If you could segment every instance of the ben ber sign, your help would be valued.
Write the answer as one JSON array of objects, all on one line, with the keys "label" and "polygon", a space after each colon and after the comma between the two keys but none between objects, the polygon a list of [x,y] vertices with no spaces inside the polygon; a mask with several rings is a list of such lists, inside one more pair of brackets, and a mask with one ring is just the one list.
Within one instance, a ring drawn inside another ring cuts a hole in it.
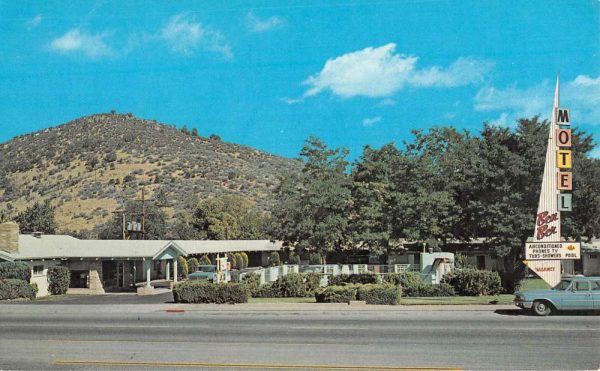
[{"label": "ben ber sign", "polygon": [[535,242],[533,243],[526,243],[526,247],[525,251],[527,260],[548,259],[580,259],[580,242]]}]

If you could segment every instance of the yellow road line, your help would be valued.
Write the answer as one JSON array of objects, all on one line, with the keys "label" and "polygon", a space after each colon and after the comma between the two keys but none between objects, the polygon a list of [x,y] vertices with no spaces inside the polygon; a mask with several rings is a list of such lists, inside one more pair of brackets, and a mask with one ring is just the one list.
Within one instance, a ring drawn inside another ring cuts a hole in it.
[{"label": "yellow road line", "polygon": [[429,370],[434,371],[461,370],[457,368],[435,367],[402,367],[380,366],[350,366],[328,365],[303,365],[281,364],[248,364],[226,363],[192,362],[162,362],[140,361],[110,361],[88,360],[56,360],[52,363],[56,365],[85,366],[103,366],[162,367],[210,368],[227,368],[250,369],[285,369],[326,370],[352,370],[361,371],[365,370],[382,371],[405,371],[412,370],[425,371]]}]

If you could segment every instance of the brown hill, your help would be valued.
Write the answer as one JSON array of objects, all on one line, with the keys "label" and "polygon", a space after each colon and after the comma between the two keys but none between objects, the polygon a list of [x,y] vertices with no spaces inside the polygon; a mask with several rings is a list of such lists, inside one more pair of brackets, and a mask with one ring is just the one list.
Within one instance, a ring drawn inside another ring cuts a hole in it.
[{"label": "brown hill", "polygon": [[56,216],[61,230],[92,230],[95,226],[108,220],[123,198],[132,199],[140,195],[141,186],[145,188],[147,197],[160,199],[165,206],[165,211],[171,216],[197,198],[205,198],[234,194],[255,202],[263,211],[269,208],[269,194],[279,182],[279,177],[285,173],[299,171],[302,165],[299,161],[279,157],[247,147],[221,141],[218,137],[205,138],[183,132],[174,127],[151,120],[139,119],[130,114],[98,114],[80,118],[57,127],[18,137],[0,145],[0,210],[6,210],[13,215],[37,201],[49,200],[57,209]]}]

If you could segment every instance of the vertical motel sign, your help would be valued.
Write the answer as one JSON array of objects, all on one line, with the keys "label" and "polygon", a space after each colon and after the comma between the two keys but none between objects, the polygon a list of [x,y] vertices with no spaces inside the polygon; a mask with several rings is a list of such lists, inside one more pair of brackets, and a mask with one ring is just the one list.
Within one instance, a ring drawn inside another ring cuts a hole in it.
[{"label": "vertical motel sign", "polygon": [[548,135],[548,142],[546,157],[536,220],[532,242],[525,244],[525,264],[540,277],[553,287],[561,280],[561,261],[565,259],[580,259],[580,242],[563,242],[561,236],[561,211],[572,211],[571,192],[573,185],[572,174],[570,170],[572,166],[572,156],[571,149],[572,133],[570,129],[570,117],[568,109],[560,108],[559,101],[559,79],[557,79],[552,114],[551,126]]},{"label": "vertical motel sign", "polygon": [[568,171],[572,168],[572,154],[570,149],[572,140],[570,125],[570,115],[568,109],[557,107],[555,111],[556,117],[556,123],[558,127],[555,132],[557,149],[556,152],[557,159],[556,161],[558,170],[557,175],[557,190],[559,191],[557,203],[558,211],[572,211],[572,194],[563,191],[572,191],[572,172]]}]

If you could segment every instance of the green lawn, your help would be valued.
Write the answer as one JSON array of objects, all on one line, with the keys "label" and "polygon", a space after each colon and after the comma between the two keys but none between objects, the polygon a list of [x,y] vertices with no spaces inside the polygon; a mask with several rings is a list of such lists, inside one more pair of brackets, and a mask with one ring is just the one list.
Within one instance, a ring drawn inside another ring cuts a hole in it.
[{"label": "green lawn", "polygon": [[[513,295],[499,295],[497,296],[491,296],[469,297],[464,296],[444,297],[429,297],[415,298],[401,297],[401,305],[457,305],[480,304],[489,304],[492,300],[497,300],[499,304],[513,304]],[[267,304],[300,303],[314,303],[316,302],[314,297],[305,297],[301,298],[250,298],[248,303],[257,304],[263,303]]]},{"label": "green lawn", "polygon": [[402,297],[400,303],[403,305],[457,305],[480,304],[488,304],[492,301],[497,300],[497,304],[513,304],[514,295],[503,294],[505,295],[489,296],[464,296],[442,297]]},{"label": "green lawn", "polygon": [[549,289],[550,287],[545,281],[540,278],[534,278],[530,279],[525,279],[521,281],[521,286],[519,290],[519,291],[523,291],[540,290]]}]

